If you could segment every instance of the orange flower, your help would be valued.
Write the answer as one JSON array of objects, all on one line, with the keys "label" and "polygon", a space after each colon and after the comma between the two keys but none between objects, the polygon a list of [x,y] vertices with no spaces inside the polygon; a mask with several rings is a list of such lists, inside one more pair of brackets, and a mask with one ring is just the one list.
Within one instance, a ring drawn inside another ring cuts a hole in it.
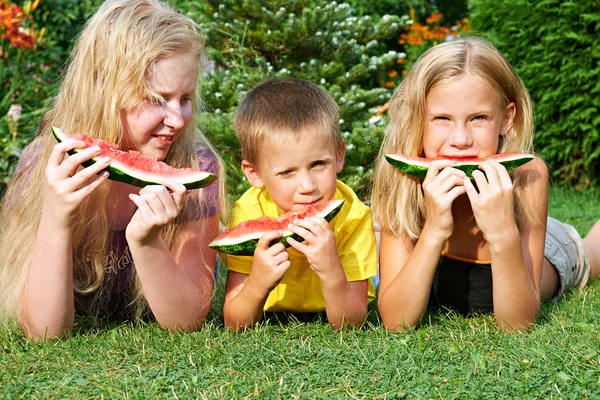
[{"label": "orange flower", "polygon": [[2,32],[2,38],[7,38],[12,46],[18,48],[28,47],[29,48],[33,48],[37,41],[33,27],[33,21],[31,21],[31,33],[23,28],[23,21],[27,19],[31,20],[31,17],[25,13],[22,8],[15,4],[9,4],[3,1],[0,4],[0,32]]},{"label": "orange flower", "polygon": [[388,75],[391,78],[393,78],[397,76],[397,72],[394,70],[393,70],[389,72]]},{"label": "orange flower", "polygon": [[393,81],[388,81],[385,83],[385,87],[388,88],[393,88],[395,84]]},{"label": "orange flower", "polygon": [[443,18],[443,14],[441,13],[435,13],[437,14],[433,14],[426,19],[427,24],[433,24],[438,22]]}]

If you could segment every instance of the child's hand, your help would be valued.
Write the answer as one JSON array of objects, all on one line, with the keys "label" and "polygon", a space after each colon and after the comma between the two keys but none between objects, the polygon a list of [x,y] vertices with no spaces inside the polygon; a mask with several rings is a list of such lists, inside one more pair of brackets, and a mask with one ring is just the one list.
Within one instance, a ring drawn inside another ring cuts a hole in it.
[{"label": "child's hand", "polygon": [[271,246],[268,245],[273,241],[281,237],[281,232],[268,232],[261,236],[255,249],[252,267],[249,279],[255,282],[254,285],[262,288],[263,292],[268,293],[278,285],[285,273],[291,265],[286,248],[282,243],[277,243]]},{"label": "child's hand", "polygon": [[487,160],[478,167],[485,172],[475,170],[472,175],[477,185],[477,190],[470,180],[465,179],[464,183],[473,211],[478,226],[488,243],[495,238],[502,235],[511,227],[516,227],[516,223],[514,213],[514,198],[512,181],[505,167],[495,160]]},{"label": "child's hand", "polygon": [[427,211],[427,217],[425,225],[435,233],[439,235],[439,239],[445,241],[453,234],[454,224],[452,213],[452,204],[457,197],[465,193],[464,180],[467,175],[463,171],[453,168],[454,162],[451,160],[437,160],[431,162],[426,176],[422,185]]},{"label": "child's hand", "polygon": [[323,217],[310,217],[303,219],[294,221],[294,224],[289,224],[288,229],[306,240],[302,243],[292,238],[288,238],[288,243],[294,248],[302,253],[306,256],[311,267],[323,281],[328,273],[337,272],[332,270],[335,265],[340,265],[340,261],[334,233],[329,224]]},{"label": "child's hand", "polygon": [[[126,229],[126,236],[128,241],[135,241],[142,244],[146,244],[157,238],[163,227],[174,220],[182,209],[186,190],[184,185],[173,180],[165,180],[162,185],[149,185],[140,190],[139,194],[129,194],[130,200],[134,202],[138,208],[134,214]],[[168,189],[172,190],[171,194]]]},{"label": "child's hand", "polygon": [[78,171],[79,167],[85,162],[99,155],[100,147],[91,147],[68,157],[68,152],[74,149],[84,147],[85,143],[71,138],[61,143],[55,145],[49,158],[45,173],[44,209],[55,220],[54,225],[59,228],[69,228],[81,203],[108,178],[108,172],[102,172],[109,164],[111,160],[107,157],[90,166]]}]

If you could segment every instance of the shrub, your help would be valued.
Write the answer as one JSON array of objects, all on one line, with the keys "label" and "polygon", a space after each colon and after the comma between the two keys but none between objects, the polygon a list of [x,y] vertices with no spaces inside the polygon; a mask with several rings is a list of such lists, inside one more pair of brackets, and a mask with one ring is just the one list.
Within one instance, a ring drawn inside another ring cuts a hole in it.
[{"label": "shrub", "polygon": [[600,32],[600,3],[596,0],[565,1],[561,0],[509,0],[501,2],[489,0],[470,0],[472,26],[475,31],[485,32],[484,36],[497,46],[514,66],[528,88],[535,106],[536,128],[536,147],[551,169],[553,176],[565,182],[587,183],[591,181],[600,182],[600,81],[600,43],[598,39]]},{"label": "shrub", "polygon": [[381,41],[390,37],[397,37],[408,17],[389,16],[377,17],[366,16],[358,17],[350,4],[314,0],[310,2],[282,0],[266,2],[209,0],[209,10],[194,2],[188,4],[185,10],[197,20],[202,21],[206,31],[211,60],[208,73],[201,86],[207,110],[201,117],[202,127],[223,156],[227,164],[229,191],[235,198],[249,186],[240,171],[240,155],[238,142],[234,135],[232,119],[236,105],[246,92],[261,81],[273,77],[291,76],[310,80],[326,89],[340,106],[342,131],[347,145],[345,165],[340,177],[361,195],[365,195],[372,173],[372,164],[377,154],[383,133],[383,120],[375,115],[375,107],[389,100],[392,90],[382,87],[385,81],[385,67],[396,62],[400,55],[394,51],[388,51]]},{"label": "shrub", "polygon": [[0,189],[6,184],[18,161],[22,149],[34,136],[36,127],[58,87],[57,79],[68,56],[71,45],[80,27],[102,0],[64,0],[28,1],[22,6],[6,0],[0,0],[0,166]]}]

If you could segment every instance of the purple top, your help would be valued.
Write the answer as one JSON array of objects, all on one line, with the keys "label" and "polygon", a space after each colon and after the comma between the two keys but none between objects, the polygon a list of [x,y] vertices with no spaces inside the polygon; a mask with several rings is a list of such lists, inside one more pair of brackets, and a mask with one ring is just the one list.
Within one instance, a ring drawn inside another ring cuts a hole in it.
[{"label": "purple top", "polygon": [[[120,320],[133,318],[132,300],[133,302],[132,289],[133,283],[131,277],[132,273],[135,268],[132,256],[125,235],[125,230],[111,231],[110,244],[106,251],[103,262],[105,270],[103,286],[95,292],[86,294],[75,293],[75,307],[77,311],[99,317]],[[204,196],[202,205],[193,202],[192,198],[188,202],[183,219],[187,222],[196,220],[202,215],[206,217],[214,215],[218,212],[218,185],[216,181],[204,189]],[[209,148],[202,148],[198,152],[200,170],[212,173],[218,176],[219,166],[215,155]],[[27,148],[23,152],[23,156],[20,160],[15,172],[19,171],[30,157],[35,157],[36,149]]]}]

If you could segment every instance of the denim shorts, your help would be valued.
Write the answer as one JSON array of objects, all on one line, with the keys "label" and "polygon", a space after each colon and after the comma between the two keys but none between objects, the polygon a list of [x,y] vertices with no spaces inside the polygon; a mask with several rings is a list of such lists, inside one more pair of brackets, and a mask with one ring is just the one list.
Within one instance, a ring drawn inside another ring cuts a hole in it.
[{"label": "denim shorts", "polygon": [[551,299],[555,301],[560,299],[564,293],[573,288],[582,289],[587,284],[590,274],[590,267],[588,255],[580,236],[573,226],[561,222],[553,218],[549,217],[547,223],[545,246],[545,257],[556,269],[559,275],[560,281],[560,285],[558,293]]}]

